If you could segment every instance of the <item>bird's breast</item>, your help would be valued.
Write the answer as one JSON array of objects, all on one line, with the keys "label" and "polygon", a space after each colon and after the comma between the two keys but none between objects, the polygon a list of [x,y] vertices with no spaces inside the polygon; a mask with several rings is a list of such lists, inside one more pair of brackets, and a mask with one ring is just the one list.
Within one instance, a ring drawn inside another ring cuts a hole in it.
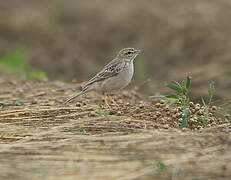
[{"label": "bird's breast", "polygon": [[122,71],[117,75],[107,79],[100,83],[103,83],[97,87],[99,87],[98,91],[99,90],[105,92],[109,92],[119,90],[124,88],[130,83],[134,73],[134,68],[133,63],[128,63],[130,64],[126,64]]}]

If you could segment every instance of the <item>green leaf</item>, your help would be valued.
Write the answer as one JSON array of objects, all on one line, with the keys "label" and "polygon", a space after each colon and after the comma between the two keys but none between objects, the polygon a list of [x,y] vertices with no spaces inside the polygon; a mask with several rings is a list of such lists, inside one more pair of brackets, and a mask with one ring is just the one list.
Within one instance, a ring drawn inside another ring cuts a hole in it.
[{"label": "green leaf", "polygon": [[188,121],[189,121],[191,113],[189,109],[190,108],[187,108],[183,110],[183,119],[181,123],[181,127],[189,127]]},{"label": "green leaf", "polygon": [[182,87],[182,92],[185,96],[187,94],[188,90],[187,91],[186,87]]},{"label": "green leaf", "polygon": [[209,105],[211,103],[214,93],[215,86],[215,82],[211,82],[209,85],[208,95],[209,101]]},{"label": "green leaf", "polygon": [[47,179],[46,176],[47,178],[48,172],[44,170],[37,170],[36,173],[37,174],[39,178],[46,179]]},{"label": "green leaf", "polygon": [[203,97],[201,98],[203,106],[206,106],[206,104]]},{"label": "green leaf", "polygon": [[157,169],[161,171],[165,170],[166,168],[166,164],[165,166],[164,162],[160,161],[159,160],[156,164]]},{"label": "green leaf", "polygon": [[22,100],[17,100],[15,103],[16,106],[21,106],[25,105],[24,101]]},{"label": "green leaf", "polygon": [[109,115],[109,113],[105,111],[103,111],[101,107],[97,105],[95,106],[93,106],[89,107],[89,110],[93,110],[94,111],[101,116],[105,116]]},{"label": "green leaf", "polygon": [[193,79],[189,76],[188,75],[185,83],[185,87],[188,91],[189,90],[191,83],[191,79]]},{"label": "green leaf", "polygon": [[214,89],[215,87],[215,82],[214,81],[209,84],[210,88],[210,89]]},{"label": "green leaf", "polygon": [[174,99],[179,99],[181,98],[177,95],[175,94],[172,94],[164,96],[167,98]]},{"label": "green leaf", "polygon": [[167,96],[163,95],[156,95],[152,96],[148,96],[151,98],[165,98]]},{"label": "green leaf", "polygon": [[175,82],[174,83],[168,84],[165,86],[179,93],[182,93],[182,88],[179,83]]},{"label": "green leaf", "polygon": [[170,104],[179,105],[181,104],[180,100],[178,99],[169,98],[166,100],[168,100]]},{"label": "green leaf", "polygon": [[4,103],[0,102],[0,106],[2,106],[3,107],[13,105],[9,103]]},{"label": "green leaf", "polygon": [[86,134],[88,129],[84,127],[80,127],[76,129],[75,128],[75,133],[78,134]]}]

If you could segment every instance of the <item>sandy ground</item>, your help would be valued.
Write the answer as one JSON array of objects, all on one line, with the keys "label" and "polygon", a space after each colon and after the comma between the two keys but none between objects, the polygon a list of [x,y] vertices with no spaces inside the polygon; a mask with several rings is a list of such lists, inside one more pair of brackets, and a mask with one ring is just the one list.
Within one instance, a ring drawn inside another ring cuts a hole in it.
[{"label": "sandy ground", "polygon": [[220,122],[208,128],[198,129],[181,129],[176,120],[160,118],[155,116],[160,109],[156,108],[155,104],[133,91],[129,93],[125,91],[118,95],[114,95],[117,105],[111,103],[111,109],[106,108],[102,95],[92,93],[80,97],[79,102],[62,105],[60,102],[73,93],[73,85],[57,82],[42,82],[38,83],[7,81],[1,80],[0,101],[5,103],[0,110],[0,179],[63,179],[67,180],[78,179],[106,180],[111,179],[121,180],[150,179],[193,180],[229,180],[231,176],[231,130],[231,125],[229,121]]}]

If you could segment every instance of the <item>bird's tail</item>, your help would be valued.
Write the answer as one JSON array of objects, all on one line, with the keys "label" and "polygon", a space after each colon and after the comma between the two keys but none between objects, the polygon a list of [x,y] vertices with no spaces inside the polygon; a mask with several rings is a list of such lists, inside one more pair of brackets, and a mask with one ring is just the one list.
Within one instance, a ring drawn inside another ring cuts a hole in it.
[{"label": "bird's tail", "polygon": [[82,90],[81,92],[74,94],[72,97],[68,98],[65,102],[64,100],[64,104],[66,104],[72,101],[79,96],[88,92],[92,90],[90,89],[85,89],[87,90]]}]

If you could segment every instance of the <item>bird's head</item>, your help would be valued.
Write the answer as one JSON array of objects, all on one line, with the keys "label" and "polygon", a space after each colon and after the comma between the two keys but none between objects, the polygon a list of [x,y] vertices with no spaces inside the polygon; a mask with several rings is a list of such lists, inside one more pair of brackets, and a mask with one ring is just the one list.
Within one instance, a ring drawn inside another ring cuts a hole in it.
[{"label": "bird's head", "polygon": [[121,50],[120,50],[117,56],[119,58],[125,59],[124,60],[129,62],[134,60],[136,57],[138,55],[143,51],[139,50],[138,50],[134,48],[125,48]]}]

